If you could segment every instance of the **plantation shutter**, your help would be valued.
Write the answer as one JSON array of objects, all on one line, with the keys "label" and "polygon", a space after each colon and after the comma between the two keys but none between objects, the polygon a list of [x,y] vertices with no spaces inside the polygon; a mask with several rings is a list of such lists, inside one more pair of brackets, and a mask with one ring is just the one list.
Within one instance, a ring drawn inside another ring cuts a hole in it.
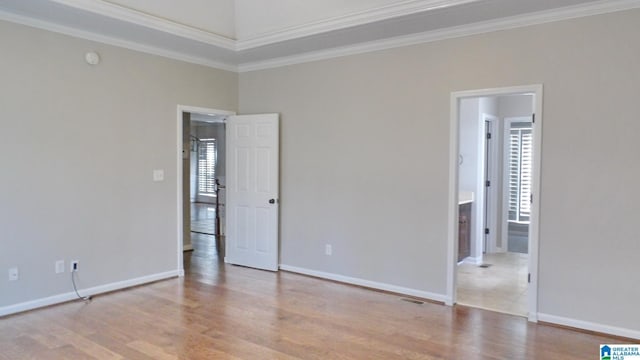
[{"label": "plantation shutter", "polygon": [[198,148],[198,188],[200,194],[215,194],[215,175],[216,159],[217,155],[216,150],[216,142],[213,140],[204,140],[199,143]]},{"label": "plantation shutter", "polygon": [[527,127],[511,128],[509,131],[508,146],[509,151],[508,162],[509,166],[508,181],[509,188],[508,200],[509,220],[519,222],[528,222],[530,215],[530,203],[532,176],[532,131],[529,123]]}]

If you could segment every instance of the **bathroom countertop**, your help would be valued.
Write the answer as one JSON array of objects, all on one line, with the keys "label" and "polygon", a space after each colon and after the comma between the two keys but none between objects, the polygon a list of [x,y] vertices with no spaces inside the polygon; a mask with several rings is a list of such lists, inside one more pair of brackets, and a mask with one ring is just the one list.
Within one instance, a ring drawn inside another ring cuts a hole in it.
[{"label": "bathroom countertop", "polygon": [[473,202],[474,200],[474,193],[472,192],[466,191],[462,191],[460,192],[459,193],[458,204],[461,205]]}]

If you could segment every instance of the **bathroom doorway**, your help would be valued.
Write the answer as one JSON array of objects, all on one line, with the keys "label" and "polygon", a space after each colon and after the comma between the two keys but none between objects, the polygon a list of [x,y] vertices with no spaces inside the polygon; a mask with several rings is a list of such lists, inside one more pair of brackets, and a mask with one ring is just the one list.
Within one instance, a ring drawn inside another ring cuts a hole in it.
[{"label": "bathroom doorway", "polygon": [[542,91],[536,87],[502,89],[473,92],[454,93],[452,107],[455,113],[455,140],[456,168],[451,170],[455,180],[452,207],[452,221],[450,250],[469,249],[468,255],[453,251],[454,262],[450,273],[452,298],[451,303],[487,309],[522,316],[535,317],[535,289],[531,278],[537,267],[537,229],[533,198],[539,166],[535,161],[540,142],[536,142],[536,125],[534,115],[538,109]]}]

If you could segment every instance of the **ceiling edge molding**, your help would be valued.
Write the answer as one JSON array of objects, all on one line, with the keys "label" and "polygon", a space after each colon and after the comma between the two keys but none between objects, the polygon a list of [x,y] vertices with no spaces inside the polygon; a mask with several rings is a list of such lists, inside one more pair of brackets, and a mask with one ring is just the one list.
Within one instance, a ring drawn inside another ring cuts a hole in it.
[{"label": "ceiling edge molding", "polygon": [[523,27],[571,19],[640,8],[640,0],[602,0],[597,2],[560,8],[476,23],[386,39],[301,54],[262,61],[238,64],[238,69],[240,73],[274,68],[340,57],[432,42],[480,34]]},{"label": "ceiling edge molding", "polygon": [[290,27],[264,34],[248,39],[240,39],[236,40],[236,49],[240,51],[303,37],[356,26],[379,21],[412,14],[479,1],[480,0],[409,0],[394,4],[388,5],[368,10],[362,11],[305,24]]},{"label": "ceiling edge molding", "polygon": [[95,1],[71,0],[49,0],[51,1],[63,5],[105,16],[167,33],[188,39],[193,40],[231,50],[236,50],[236,41],[232,39],[207,31],[148,14],[137,10],[100,0]]},{"label": "ceiling edge molding", "polygon": [[139,43],[98,34],[69,27],[4,11],[0,11],[0,20],[16,23],[69,36],[97,42],[149,54],[194,64],[201,65],[226,71],[237,72],[238,70],[237,65],[213,61],[205,58],[189,56],[181,53]]}]

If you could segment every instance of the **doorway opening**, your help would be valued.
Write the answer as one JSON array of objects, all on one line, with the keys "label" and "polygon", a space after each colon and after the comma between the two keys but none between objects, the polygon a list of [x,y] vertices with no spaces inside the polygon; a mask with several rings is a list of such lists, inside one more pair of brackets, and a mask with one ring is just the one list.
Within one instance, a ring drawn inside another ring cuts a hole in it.
[{"label": "doorway opening", "polygon": [[[178,105],[177,118],[177,165],[178,173],[177,190],[178,227],[177,236],[177,261],[179,274],[184,276],[186,270],[206,276],[216,275],[225,263],[277,272],[279,261],[279,114],[265,114],[237,115],[233,112],[219,110]],[[201,132],[200,127],[206,128]]]},{"label": "doorway opening", "polygon": [[233,113],[219,110],[179,107],[180,128],[182,151],[180,162],[181,168],[181,204],[179,204],[181,224],[179,262],[186,273],[197,273],[201,275],[211,275],[217,272],[224,258],[225,244],[225,206],[226,200],[225,187],[226,164],[225,160],[226,140],[226,118]]},{"label": "doorway opening", "polygon": [[542,87],[537,85],[521,87],[460,92],[452,94],[450,213],[449,242],[448,305],[459,304],[528,317],[532,321],[536,321],[537,303],[537,260],[538,208],[532,197],[539,188],[541,111],[542,107]]}]

